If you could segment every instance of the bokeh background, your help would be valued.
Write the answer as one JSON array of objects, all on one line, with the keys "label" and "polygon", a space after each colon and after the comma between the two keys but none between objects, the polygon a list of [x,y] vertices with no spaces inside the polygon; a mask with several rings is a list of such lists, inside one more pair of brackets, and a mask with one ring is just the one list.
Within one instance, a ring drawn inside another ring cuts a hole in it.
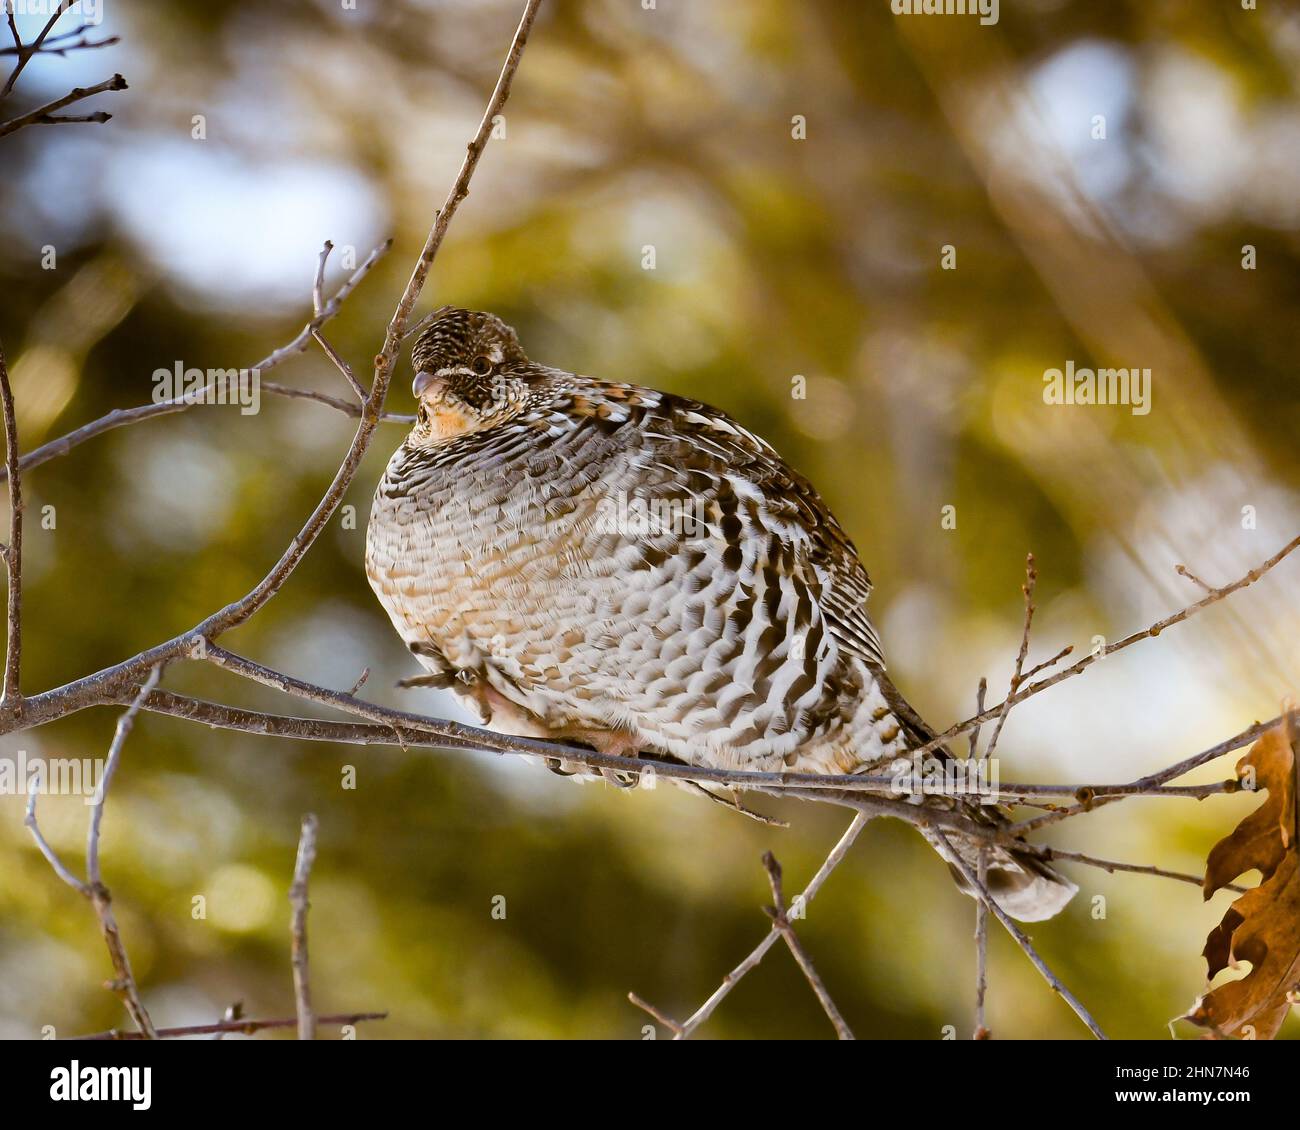
[{"label": "bokeh background", "polygon": [[[1183,0],[1003,0],[999,19],[893,15],[886,0],[569,0],[544,5],[505,116],[439,258],[424,301],[493,309],[513,323],[535,359],[712,401],[767,437],[819,486],[856,541],[877,587],[871,602],[895,681],[937,726],[969,715],[980,675],[1000,697],[1019,641],[1024,554],[1038,557],[1039,611],[1032,660],[1140,628],[1199,595],[1174,564],[1221,584],[1265,559],[1299,529],[1300,19],[1292,6]],[[640,1037],[647,1018],[625,1001],[629,990],[685,1016],[767,930],[761,851],[773,849],[798,890],[842,831],[844,815],[758,800],[793,826],[769,829],[673,789],[623,794],[496,757],[263,741],[147,715],[133,734],[104,819],[104,876],[156,1023],[205,1023],[238,999],[249,1016],[292,1014],[286,897],[301,813],[321,817],[311,925],[315,999],[320,1011],[391,1010],[361,1037]],[[113,112],[111,124],[29,128],[0,142],[0,323],[27,449],[111,410],[149,402],[156,367],[245,367],[294,335],[307,317],[317,253],[326,237],[358,258],[389,234],[397,244],[328,332],[363,373],[480,113],[522,6],[515,0],[230,0],[170,5],[103,0],[97,34],[120,34],[119,46],[33,61],[5,108],[22,109],[120,70],[131,89],[84,105]],[[353,428],[326,406],[266,397],[257,416],[210,406],[110,433],[27,475],[25,691],[42,690],[134,654],[247,591],[269,568],[326,486]],[[1253,588],[1016,710],[1000,744],[1004,781],[1130,780],[1272,716],[1300,683],[1299,559]],[[947,1024],[971,1034],[974,909],[914,832],[877,821],[813,905],[801,931],[831,992],[859,1036],[935,1039]],[[1204,905],[1196,887],[1068,867],[1083,891],[1063,917],[1032,929],[1036,944],[1112,1035],[1159,1037],[1204,987],[1201,944],[1229,897]],[[392,689],[414,667],[367,588],[361,564],[370,493],[403,429],[387,424],[349,494],[348,505],[273,605],[222,643],[300,677],[346,689],[367,666],[374,700],[440,714],[451,706],[437,694]],[[39,858],[22,827],[22,798],[0,797],[0,1036],[69,1034],[124,1024],[92,915]],[[1060,846],[1191,871],[1252,804],[1241,798],[1118,804],[1053,833]],[[713,1037],[826,1037],[831,1031],[787,953],[778,947],[701,1033]],[[993,930],[989,1022],[998,1038],[1087,1036],[1006,937]],[[1067,362],[1151,368],[1152,410],[1044,405],[1043,372]],[[103,756],[115,714],[97,709],[3,742],[6,755]],[[190,662],[165,673],[173,689],[292,713],[302,706]],[[78,798],[48,798],[40,812],[49,839],[80,870],[86,810]],[[314,350],[276,371],[274,379],[346,396],[339,374]],[[389,407],[412,410],[405,363]],[[1228,776],[1230,758],[1193,779]]]}]

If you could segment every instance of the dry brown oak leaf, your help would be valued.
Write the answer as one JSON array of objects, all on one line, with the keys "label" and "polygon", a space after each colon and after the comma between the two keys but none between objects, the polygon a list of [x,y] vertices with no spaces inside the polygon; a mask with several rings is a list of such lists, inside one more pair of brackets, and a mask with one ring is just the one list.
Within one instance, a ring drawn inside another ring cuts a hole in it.
[{"label": "dry brown oak leaf", "polygon": [[1267,799],[1210,851],[1203,887],[1206,900],[1242,873],[1258,868],[1262,882],[1231,904],[1219,925],[1208,935],[1204,951],[1210,979],[1237,962],[1250,962],[1249,974],[1214,988],[1197,1001],[1187,1019],[1207,1029],[1208,1038],[1272,1039],[1278,1032],[1300,990],[1300,854],[1296,803],[1300,740],[1292,712],[1282,724],[1263,735],[1237,765],[1238,780],[1248,787],[1267,790]]}]

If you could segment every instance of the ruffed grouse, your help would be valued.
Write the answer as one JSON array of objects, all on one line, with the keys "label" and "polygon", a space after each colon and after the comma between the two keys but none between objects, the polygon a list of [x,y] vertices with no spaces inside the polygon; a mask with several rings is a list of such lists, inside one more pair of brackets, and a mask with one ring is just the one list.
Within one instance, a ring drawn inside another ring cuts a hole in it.
[{"label": "ruffed grouse", "polygon": [[[418,420],[389,463],[375,496],[367,536],[367,577],[400,635],[428,673],[416,682],[455,690],[498,732],[584,742],[603,752],[660,757],[710,767],[845,773],[880,767],[934,736],[886,677],[879,638],[865,611],[871,583],[853,545],[814,488],[768,445],[722,412],[690,399],[550,368],[528,360],[513,329],[491,314],[445,308],[419,337],[412,353]],[[1050,917],[1066,904],[1076,888],[1025,851],[999,848],[990,857],[989,888],[1005,911],[1026,921]],[[977,841],[949,833],[949,842],[974,869]],[[969,807],[985,823],[1003,819],[995,809]]]}]

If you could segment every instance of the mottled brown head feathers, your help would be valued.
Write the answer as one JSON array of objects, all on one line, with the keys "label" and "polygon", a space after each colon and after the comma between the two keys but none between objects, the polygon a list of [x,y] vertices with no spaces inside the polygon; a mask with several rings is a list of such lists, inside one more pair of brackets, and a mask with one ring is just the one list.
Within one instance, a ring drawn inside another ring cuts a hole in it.
[{"label": "mottled brown head feathers", "polygon": [[419,336],[412,351],[412,363],[416,373],[412,388],[418,404],[417,421],[409,440],[417,445],[444,440],[504,423],[520,411],[528,399],[529,362],[513,329],[493,313],[445,307]]},{"label": "mottled brown head feathers", "polygon": [[492,369],[513,364],[526,364],[528,359],[520,344],[515,330],[493,313],[447,307],[420,335],[412,351],[412,363],[417,373],[424,372],[444,376],[448,371],[465,370],[476,375],[487,376]]}]

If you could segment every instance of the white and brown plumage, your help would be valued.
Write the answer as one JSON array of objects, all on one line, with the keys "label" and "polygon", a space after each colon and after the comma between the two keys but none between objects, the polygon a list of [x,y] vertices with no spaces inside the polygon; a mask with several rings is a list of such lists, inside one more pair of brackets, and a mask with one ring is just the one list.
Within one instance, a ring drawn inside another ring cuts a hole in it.
[{"label": "white and brown plumage", "polygon": [[[421,334],[412,353],[419,416],[377,488],[367,536],[367,576],[403,640],[428,672],[420,683],[457,690],[494,730],[522,735],[583,741],[604,752],[651,754],[709,767],[841,773],[878,767],[933,736],[886,677],[879,640],[865,610],[871,584],[853,545],[810,483],[786,465],[773,448],[718,410],[682,397],[557,370],[529,362],[513,330],[492,314],[450,309]],[[989,885],[1007,911],[1028,920],[1051,916],[1069,900],[1073,886],[1014,848],[992,857]]]}]

